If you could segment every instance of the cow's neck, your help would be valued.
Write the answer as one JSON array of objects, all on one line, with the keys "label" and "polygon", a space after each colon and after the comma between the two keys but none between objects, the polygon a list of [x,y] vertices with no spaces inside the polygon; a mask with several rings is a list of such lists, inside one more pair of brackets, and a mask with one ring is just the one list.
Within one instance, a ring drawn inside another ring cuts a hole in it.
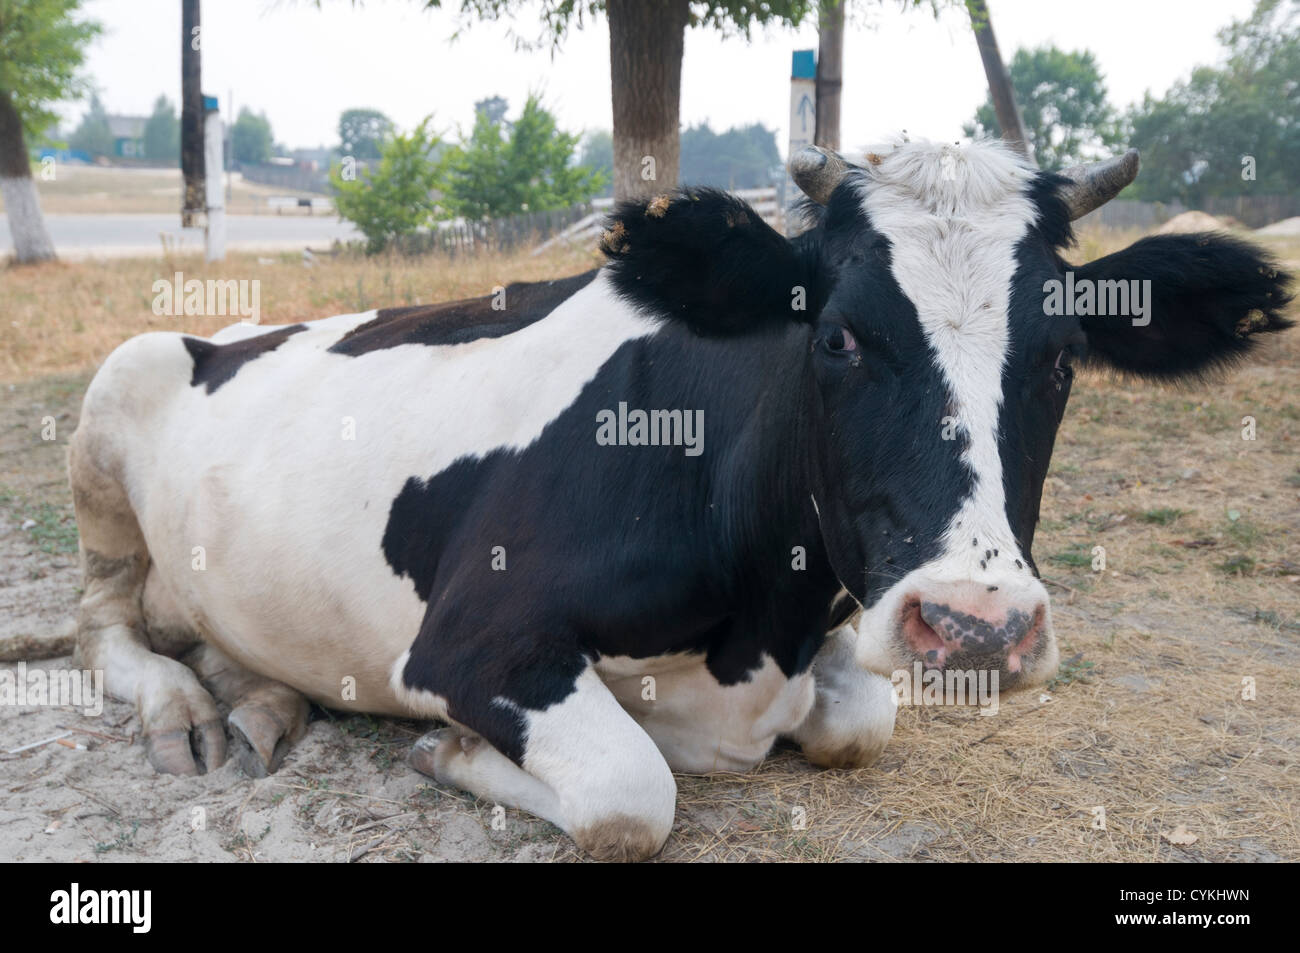
[{"label": "cow's neck", "polygon": [[817,449],[821,441],[816,387],[811,375],[808,328],[797,324],[772,325],[769,329],[726,339],[703,338],[671,323],[655,336],[632,345],[620,357],[610,392],[628,394],[630,406],[704,412],[704,445],[698,458],[658,455],[659,480],[687,499],[701,520],[699,541],[710,555],[706,568],[722,591],[733,594],[739,626],[752,633],[785,668],[801,667],[820,644],[832,604],[842,587],[829,562],[816,508],[829,489],[818,485]]}]

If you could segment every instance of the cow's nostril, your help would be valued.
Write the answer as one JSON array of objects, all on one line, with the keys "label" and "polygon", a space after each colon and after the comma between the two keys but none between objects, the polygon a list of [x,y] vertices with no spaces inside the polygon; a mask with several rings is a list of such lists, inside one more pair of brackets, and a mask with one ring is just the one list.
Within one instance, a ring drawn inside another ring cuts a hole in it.
[{"label": "cow's nostril", "polygon": [[942,668],[947,658],[947,647],[941,635],[923,616],[922,603],[917,599],[907,600],[902,609],[901,618],[903,636],[909,647],[922,658],[926,668]]}]

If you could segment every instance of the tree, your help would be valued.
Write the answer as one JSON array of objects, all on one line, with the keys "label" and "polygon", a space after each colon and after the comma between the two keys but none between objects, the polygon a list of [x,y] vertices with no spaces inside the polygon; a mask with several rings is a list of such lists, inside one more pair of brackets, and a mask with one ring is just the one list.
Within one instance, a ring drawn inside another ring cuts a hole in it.
[{"label": "tree", "polygon": [[966,0],[966,6],[988,83],[990,100],[1002,136],[1011,146],[1032,162],[1034,158],[1032,145],[1028,138],[1024,123],[1008,73],[1001,57],[986,0]]},{"label": "tree", "polygon": [[1158,99],[1149,93],[1127,116],[1129,141],[1142,151],[1143,175],[1133,188],[1139,198],[1164,201],[1177,199],[1192,206],[1211,196],[1257,194],[1292,194],[1300,190],[1300,56],[1300,5],[1290,0],[1259,0],[1249,18],[1233,23],[1218,34],[1227,55],[1222,68],[1200,67]]},{"label": "tree", "polygon": [[367,253],[374,254],[382,251],[398,238],[429,226],[437,208],[434,193],[443,176],[442,161],[437,158],[440,139],[429,132],[427,118],[408,135],[394,134],[381,147],[378,168],[373,171],[363,168],[358,179],[344,179],[341,166],[333,166],[330,176],[337,211],[341,217],[353,222],[367,239]]},{"label": "tree", "polygon": [[69,148],[95,156],[112,155],[114,148],[114,141],[109,125],[106,111],[97,94],[92,91],[87,110],[80,122],[69,137]]},{"label": "tree", "polygon": [[601,194],[612,195],[613,169],[613,141],[611,132],[607,130],[594,130],[584,136],[580,152],[579,164],[600,172],[605,183]]},{"label": "tree", "polygon": [[[1035,158],[1042,169],[1054,171],[1095,157],[1096,153],[1120,141],[1116,113],[1107,102],[1105,84],[1093,54],[1088,51],[1064,52],[1051,45],[1035,49],[1018,49],[1013,58],[1009,72],[1015,99],[1020,106],[1024,127]],[[990,95],[977,111],[974,122],[963,127],[966,135],[1001,135],[1003,130]]]},{"label": "tree", "polygon": [[26,136],[39,137],[53,124],[55,117],[49,106],[79,93],[85,86],[78,76],[87,44],[101,31],[97,22],[72,18],[79,12],[80,0],[0,0],[0,193],[4,201],[17,262],[24,263],[54,259],[55,250],[44,223],[31,171]]},{"label": "tree", "polygon": [[814,144],[835,151],[840,150],[840,125],[845,4],[848,0],[821,0],[819,7],[819,42],[816,69],[816,90]]},{"label": "tree", "polygon": [[255,114],[246,107],[242,107],[231,130],[231,145],[232,155],[235,162],[255,164],[267,162],[272,157],[273,137],[269,121],[264,114]]},{"label": "tree", "polygon": [[180,139],[180,124],[173,105],[165,95],[158,97],[143,132],[143,141],[145,156],[151,160],[175,162],[179,159]]},{"label": "tree", "polygon": [[375,109],[357,108],[344,111],[340,116],[338,128],[340,143],[339,150],[340,154],[363,160],[376,159],[380,157],[383,144],[393,133],[393,124],[385,114]]},{"label": "tree", "polygon": [[[691,0],[541,0],[543,39],[558,47],[571,27],[580,27],[603,12],[609,23],[613,118],[614,192],[619,200],[654,195],[674,186],[678,178],[680,151],[679,124],[680,80],[686,26],[710,27],[748,38],[752,26],[773,23],[799,25],[816,9],[816,0],[708,0],[693,4]],[[522,0],[459,0],[461,12],[492,20],[513,17]],[[427,7],[441,7],[444,0],[424,0]]]},{"label": "tree", "polygon": [[565,208],[586,200],[598,193],[605,182],[598,171],[572,162],[579,136],[559,130],[554,116],[541,105],[537,95],[530,95],[519,118],[510,124],[493,120],[488,110],[478,110],[470,140],[449,155],[445,202],[450,211],[468,218],[500,217],[524,212]]},{"label": "tree", "polygon": [[780,172],[781,160],[777,145],[775,132],[759,124],[732,128],[718,135],[706,123],[687,129],[682,135],[681,181],[691,185],[706,185],[730,189],[755,188],[769,186]]},{"label": "tree", "polygon": [[490,122],[499,123],[503,121],[508,110],[508,101],[502,97],[498,95],[475,102],[475,115],[485,114]]}]

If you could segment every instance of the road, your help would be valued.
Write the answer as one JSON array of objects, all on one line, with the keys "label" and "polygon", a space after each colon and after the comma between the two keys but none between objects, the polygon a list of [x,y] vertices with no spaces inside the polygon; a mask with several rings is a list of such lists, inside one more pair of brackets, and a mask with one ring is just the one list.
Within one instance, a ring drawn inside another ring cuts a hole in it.
[{"label": "road", "polygon": [[[203,229],[180,229],[178,214],[46,214],[46,223],[59,255],[64,258],[159,256],[164,250],[164,240],[174,252],[202,252],[204,242]],[[362,237],[350,223],[340,222],[333,214],[305,215],[268,215],[227,215],[227,249],[234,251],[279,251],[327,247],[333,240],[353,240]],[[6,214],[0,212],[0,257],[12,254],[12,242]]]}]

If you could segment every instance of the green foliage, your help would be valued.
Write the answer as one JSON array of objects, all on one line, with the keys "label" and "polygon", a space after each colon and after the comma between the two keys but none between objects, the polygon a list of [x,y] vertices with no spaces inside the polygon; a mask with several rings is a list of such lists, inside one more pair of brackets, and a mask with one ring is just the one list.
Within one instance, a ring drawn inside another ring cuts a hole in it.
[{"label": "green foliage", "polygon": [[372,254],[382,251],[399,237],[415,232],[431,224],[437,207],[434,193],[444,175],[443,162],[436,157],[440,139],[428,131],[429,118],[425,118],[409,135],[394,134],[381,146],[379,166],[373,171],[363,168],[356,179],[344,180],[341,166],[331,168],[330,180],[335,194],[335,205],[340,216],[354,223],[367,239],[367,251]]},{"label": "green foliage", "polygon": [[584,137],[580,153],[579,164],[600,172],[607,183],[602,194],[612,195],[612,183],[614,171],[613,162],[613,141],[612,132],[608,130],[596,130],[589,133]]},{"label": "green foliage", "polygon": [[781,161],[774,132],[759,124],[732,128],[718,135],[706,124],[686,129],[681,138],[680,180],[685,184],[714,186],[731,189],[767,187],[781,171]]},{"label": "green foliage", "polygon": [[379,159],[384,142],[393,134],[393,125],[386,115],[378,110],[358,108],[344,111],[340,116],[338,130],[340,142],[339,154],[363,160]]},{"label": "green foliage", "polygon": [[[1161,99],[1148,95],[1128,114],[1129,142],[1142,152],[1143,171],[1133,189],[1138,198],[1163,201],[1178,199],[1191,206],[1210,196],[1293,193],[1300,188],[1300,35],[1300,5],[1291,0],[1258,0],[1251,16],[1219,32],[1227,56],[1223,67],[1197,67],[1187,80],[1177,82]],[[1244,177],[1246,156],[1253,159],[1255,179]]]},{"label": "green foliage", "polygon": [[469,141],[449,152],[445,205],[454,214],[472,219],[504,217],[524,212],[566,208],[597,195],[606,182],[601,172],[572,162],[579,136],[559,130],[554,116],[541,106],[537,95],[530,95],[519,118],[514,123],[494,122],[489,111],[479,110]]},{"label": "green foliage", "polygon": [[266,162],[271,158],[273,149],[273,137],[269,120],[263,115],[254,114],[248,107],[242,107],[231,130],[231,149],[234,161],[253,164]]},{"label": "green foliage", "polygon": [[177,160],[179,156],[180,134],[180,124],[173,105],[165,96],[159,96],[154,105],[153,111],[144,128],[143,141],[145,156],[152,160]]},{"label": "green foliage", "polygon": [[[1105,84],[1093,54],[1088,51],[1065,52],[1051,45],[1036,49],[1018,49],[1007,70],[1037,162],[1042,169],[1053,171],[1095,157],[1095,153],[1119,142],[1119,132],[1116,114],[1106,100]],[[975,121],[964,126],[967,136],[998,136],[1002,134],[990,95],[976,111]]]},{"label": "green foliage", "polygon": [[27,134],[36,139],[55,122],[55,115],[49,108],[52,104],[82,94],[86,85],[77,75],[84,61],[85,48],[102,30],[96,21],[73,19],[80,12],[81,0],[0,0],[0,93],[10,95]]},{"label": "green foliage", "polygon": [[[726,35],[737,35],[748,39],[754,26],[765,26],[773,23],[795,26],[815,17],[818,6],[817,0],[709,0],[690,5],[690,26],[718,28]],[[606,0],[541,0],[539,7],[542,31],[540,36],[532,40],[514,35],[519,46],[559,45],[573,27],[579,29],[594,21],[606,11]],[[463,17],[492,21],[503,20],[513,22],[523,0],[448,0],[425,0],[425,7],[436,8],[458,6]],[[913,5],[929,2],[933,6],[938,0],[902,0]]]},{"label": "green foliage", "polygon": [[110,130],[105,109],[97,94],[92,93],[87,112],[69,138],[69,148],[86,152],[92,156],[111,155],[114,150],[114,140]]}]

